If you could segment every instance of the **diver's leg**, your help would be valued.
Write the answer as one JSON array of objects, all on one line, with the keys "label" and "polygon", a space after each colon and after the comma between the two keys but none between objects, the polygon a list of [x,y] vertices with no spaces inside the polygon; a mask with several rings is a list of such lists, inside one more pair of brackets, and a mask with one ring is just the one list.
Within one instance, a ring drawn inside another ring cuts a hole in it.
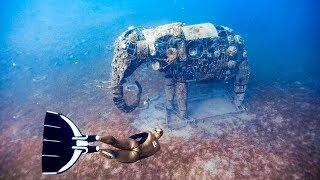
[{"label": "diver's leg", "polygon": [[176,86],[177,100],[178,108],[180,117],[185,118],[187,118],[187,90],[186,83],[184,82],[178,82]]},{"label": "diver's leg", "polygon": [[139,142],[135,140],[131,139],[117,139],[112,136],[105,136],[103,137],[102,137],[98,140],[100,141],[107,144],[112,145],[114,147],[125,150],[130,150],[136,148],[139,144]]},{"label": "diver's leg", "polygon": [[249,79],[249,69],[247,60],[243,60],[239,66],[239,69],[236,75],[235,81],[234,84],[234,103],[237,107],[241,107],[242,103],[244,99],[245,92],[247,88],[247,84]]},{"label": "diver's leg", "polygon": [[103,149],[100,149],[99,151],[101,155],[109,159],[114,159],[116,156],[118,150]]},{"label": "diver's leg", "polygon": [[103,149],[99,150],[101,155],[102,155],[107,158],[111,159],[115,159],[120,162],[125,163],[131,163],[135,162],[139,160],[139,151],[131,150],[114,150],[106,149]]}]

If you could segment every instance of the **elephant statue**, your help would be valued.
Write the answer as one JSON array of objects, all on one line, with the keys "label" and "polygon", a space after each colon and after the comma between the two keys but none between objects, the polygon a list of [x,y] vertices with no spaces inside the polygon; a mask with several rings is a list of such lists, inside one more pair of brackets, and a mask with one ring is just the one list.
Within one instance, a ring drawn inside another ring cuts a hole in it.
[{"label": "elephant statue", "polygon": [[187,118],[187,87],[186,83],[193,81],[199,82],[200,81],[216,80],[232,82],[233,95],[233,103],[239,107],[243,101],[249,77],[249,69],[247,57],[247,53],[244,42],[240,35],[234,34],[233,30],[224,26],[215,26],[210,23],[205,23],[193,25],[186,25],[183,23],[174,23],[141,30],[130,26],[123,34],[119,36],[115,43],[114,56],[112,63],[111,83],[114,103],[117,108],[127,113],[132,111],[139,105],[142,89],[139,81],[134,81],[138,88],[136,100],[129,105],[125,100],[123,86],[129,76],[143,63],[151,63],[151,67],[155,70],[164,73],[165,81],[166,110],[174,110],[174,101],[176,98],[177,110],[179,117]]}]

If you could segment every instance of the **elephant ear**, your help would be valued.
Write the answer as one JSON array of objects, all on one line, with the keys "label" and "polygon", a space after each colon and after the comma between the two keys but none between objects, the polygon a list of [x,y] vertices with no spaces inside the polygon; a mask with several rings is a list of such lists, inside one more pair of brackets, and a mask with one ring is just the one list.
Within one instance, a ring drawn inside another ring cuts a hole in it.
[{"label": "elephant ear", "polygon": [[155,41],[155,52],[156,52],[153,63],[153,69],[162,71],[168,69],[168,67],[172,64],[176,64],[173,62],[182,61],[186,61],[185,42],[181,37],[177,37],[172,35],[166,35],[159,38]]},{"label": "elephant ear", "polygon": [[186,49],[188,57],[192,59],[198,59],[202,57],[204,49],[204,46],[202,42],[198,40],[194,41],[192,41],[188,43]]},{"label": "elephant ear", "polygon": [[166,59],[166,54],[168,47],[169,42],[172,37],[173,39],[173,36],[171,35],[164,35],[166,36],[159,37],[155,42],[156,57],[162,59]]}]

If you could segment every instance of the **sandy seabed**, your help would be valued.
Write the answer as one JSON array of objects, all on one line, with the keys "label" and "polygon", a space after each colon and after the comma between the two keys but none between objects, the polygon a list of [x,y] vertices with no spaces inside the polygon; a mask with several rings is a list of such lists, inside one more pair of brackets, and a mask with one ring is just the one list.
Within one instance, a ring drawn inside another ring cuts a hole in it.
[{"label": "sandy seabed", "polygon": [[[125,138],[132,134],[140,132],[142,127],[137,126],[143,110],[138,110],[130,114],[125,114],[114,108],[108,93],[102,92],[103,85],[93,85],[100,90],[99,93],[88,92],[81,96],[74,96],[59,100],[45,99],[39,103],[35,103],[32,99],[18,105],[13,103],[9,105],[1,107],[0,158],[0,179],[197,179],[201,178],[206,179],[320,179],[320,100],[319,91],[309,87],[299,82],[294,82],[287,84],[272,83],[268,84],[250,84],[246,104],[249,120],[243,119],[220,122],[210,126],[210,122],[206,121],[207,124],[201,124],[189,125],[177,131],[164,128],[165,135],[160,139],[161,150],[151,157],[132,164],[122,164],[113,160],[108,160],[97,154],[89,154],[81,156],[77,163],[69,170],[62,174],[51,176],[41,176],[41,162],[43,119],[46,110],[61,111],[75,122],[84,134],[114,135],[119,138]],[[150,94],[152,90],[157,89],[160,93],[163,89],[150,85],[145,92]],[[216,131],[208,131],[208,128]]]}]

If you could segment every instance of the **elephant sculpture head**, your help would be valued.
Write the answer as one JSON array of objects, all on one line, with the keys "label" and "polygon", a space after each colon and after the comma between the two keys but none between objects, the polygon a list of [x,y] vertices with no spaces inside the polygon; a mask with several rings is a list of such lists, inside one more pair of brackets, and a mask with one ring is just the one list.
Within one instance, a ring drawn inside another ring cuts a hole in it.
[{"label": "elephant sculpture head", "polygon": [[[134,110],[139,104],[141,96],[142,89],[140,83],[137,81],[135,82],[138,88],[138,91],[136,99],[132,104],[128,105],[124,97],[123,86],[126,81],[126,78],[130,76],[142,63],[146,61],[147,53],[147,47],[143,44],[139,42],[142,38],[141,34],[135,28],[130,28],[120,36],[115,43],[114,57],[112,63],[111,85],[113,92],[113,100],[117,108],[125,112],[130,112]],[[143,47],[145,52],[138,52],[138,48],[141,51]]]}]

